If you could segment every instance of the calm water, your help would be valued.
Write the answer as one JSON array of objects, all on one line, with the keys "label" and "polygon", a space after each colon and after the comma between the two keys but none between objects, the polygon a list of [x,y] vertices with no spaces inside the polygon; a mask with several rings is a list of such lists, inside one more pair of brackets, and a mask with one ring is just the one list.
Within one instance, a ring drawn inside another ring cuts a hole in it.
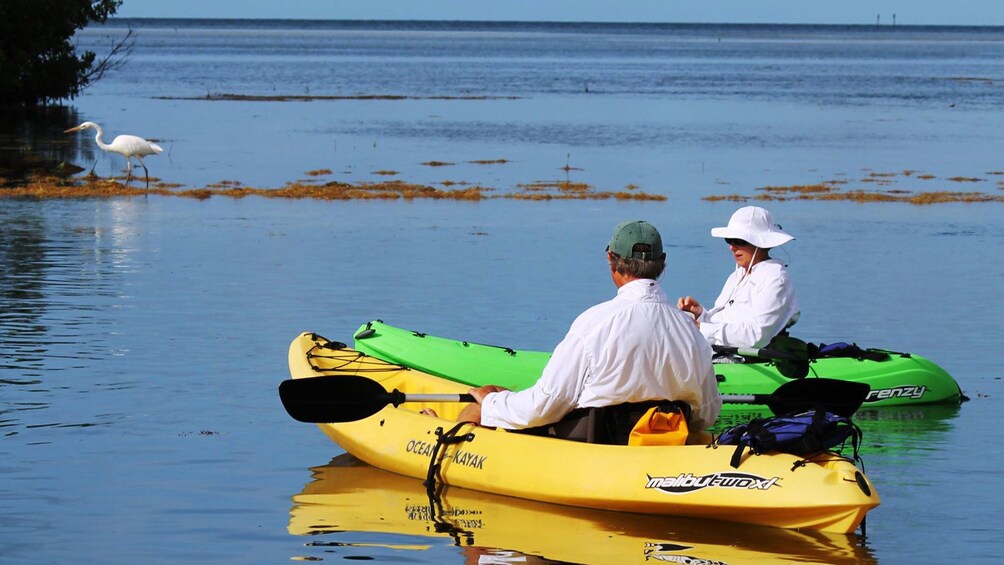
[{"label": "calm water", "polygon": [[[922,170],[938,177],[927,184],[899,177],[899,188],[1000,191],[990,171],[999,171],[1004,38],[1001,30],[703,26],[447,25],[242,22],[238,24],[132,21],[138,44],[128,67],[94,86],[65,110],[67,123],[31,129],[40,147],[76,121],[96,120],[109,130],[157,137],[169,152],[146,161],[156,177],[196,187],[226,179],[277,187],[315,168],[331,168],[339,180],[378,180],[372,171],[391,168],[406,180],[483,182],[504,191],[522,182],[570,176],[608,190],[632,183],[670,198],[665,202],[289,202],[155,197],[93,201],[0,201],[0,563],[195,562],[272,563],[300,559],[427,563],[500,562],[511,550],[559,561],[640,562],[646,541],[667,544],[659,558],[693,556],[729,562],[996,562],[999,557],[1000,426],[1002,302],[998,295],[1004,227],[1000,205],[913,206],[811,202],[772,203],[772,212],[799,239],[785,248],[804,309],[797,334],[812,341],[845,341],[919,352],[945,366],[974,400],[962,406],[861,413],[867,469],[884,501],[868,518],[867,538],[814,536],[670,519],[639,522],[636,518],[455,494],[453,507],[483,512],[481,520],[453,520],[468,533],[438,532],[422,513],[400,516],[423,496],[415,485],[345,467],[340,450],[313,427],[291,421],[279,405],[275,386],[287,375],[286,346],[300,330],[348,341],[355,327],[371,318],[449,336],[537,349],[553,347],[578,311],[613,294],[601,252],[611,228],[622,219],[642,216],[658,224],[671,248],[665,286],[671,297],[688,292],[711,301],[729,270],[729,255],[707,230],[726,221],[737,204],[703,202],[702,195],[835,178],[861,179],[866,171]],[[337,95],[396,94],[419,98],[399,101],[217,102],[181,99],[211,93]],[[122,160],[95,155],[89,138],[50,151],[75,151],[102,176],[119,172]],[[123,24],[81,33],[80,45],[103,45]],[[963,187],[943,179],[955,174],[986,179]],[[467,160],[509,158],[506,165],[477,166]],[[457,162],[453,168],[426,168],[428,160]],[[432,96],[504,97],[463,100],[423,99]],[[357,479],[356,496],[340,496]]]},{"label": "calm water", "polygon": [[[343,180],[387,180],[373,171],[397,170],[403,179],[418,182],[467,181],[506,190],[518,183],[565,178],[564,165],[576,167],[572,177],[611,191],[632,183],[649,192],[679,194],[732,192],[770,184],[860,178],[863,169],[884,172],[915,170],[946,178],[956,176],[976,177],[1001,168],[996,144],[1003,119],[1004,31],[997,29],[758,26],[693,26],[442,24],[380,24],[243,22],[232,24],[134,20],[81,33],[78,44],[101,52],[130,26],[136,31],[137,44],[126,69],[93,86],[74,104],[78,117],[103,124],[110,135],[129,133],[160,139],[167,153],[147,161],[164,180],[195,187],[227,179],[273,188],[320,168],[332,169]],[[414,99],[220,103],[196,99],[217,94],[331,96],[398,95]],[[121,169],[121,159],[89,154],[78,159],[85,166],[99,159],[98,172],[106,176]],[[510,159],[505,166],[471,165],[472,160]],[[912,183],[911,189],[960,188]],[[457,163],[450,167],[421,166],[430,161]],[[88,137],[84,150],[95,151]]]}]

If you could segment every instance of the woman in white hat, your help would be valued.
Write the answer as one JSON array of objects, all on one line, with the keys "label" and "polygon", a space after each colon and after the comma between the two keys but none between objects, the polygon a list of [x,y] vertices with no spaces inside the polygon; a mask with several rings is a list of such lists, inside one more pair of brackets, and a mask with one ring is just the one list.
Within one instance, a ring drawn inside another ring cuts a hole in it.
[{"label": "woman in white hat", "polygon": [[761,348],[765,346],[772,338],[797,321],[800,312],[793,284],[782,262],[770,257],[770,250],[795,238],[780,229],[766,209],[754,205],[738,209],[732,216],[727,226],[713,228],[710,233],[714,237],[724,238],[734,257],[737,267],[727,280],[713,308],[706,309],[690,295],[678,300],[678,307],[694,316],[701,332],[712,345]]}]

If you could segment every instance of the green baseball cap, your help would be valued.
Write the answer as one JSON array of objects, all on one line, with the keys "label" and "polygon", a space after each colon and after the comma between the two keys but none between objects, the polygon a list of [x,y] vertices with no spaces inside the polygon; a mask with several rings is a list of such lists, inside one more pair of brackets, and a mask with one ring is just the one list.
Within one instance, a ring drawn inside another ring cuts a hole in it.
[{"label": "green baseball cap", "polygon": [[[649,260],[660,260],[665,258],[661,236],[656,228],[648,222],[640,220],[632,220],[623,222],[616,227],[606,250],[622,257]],[[640,249],[634,249],[639,245],[646,246]]]}]

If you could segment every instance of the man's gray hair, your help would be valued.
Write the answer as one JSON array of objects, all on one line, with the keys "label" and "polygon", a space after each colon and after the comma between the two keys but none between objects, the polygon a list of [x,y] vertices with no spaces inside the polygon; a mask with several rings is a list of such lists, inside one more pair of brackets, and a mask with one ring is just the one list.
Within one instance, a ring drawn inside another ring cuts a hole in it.
[{"label": "man's gray hair", "polygon": [[650,279],[657,279],[663,273],[665,266],[665,259],[663,258],[652,260],[647,260],[623,257],[611,252],[611,266],[616,272],[637,278]]}]

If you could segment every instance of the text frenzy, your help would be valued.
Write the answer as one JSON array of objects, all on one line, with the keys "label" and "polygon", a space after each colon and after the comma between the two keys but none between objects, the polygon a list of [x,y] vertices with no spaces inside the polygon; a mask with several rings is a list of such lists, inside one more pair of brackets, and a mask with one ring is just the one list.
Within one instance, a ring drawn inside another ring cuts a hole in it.
[{"label": "text frenzy", "polygon": [[927,386],[915,385],[904,385],[896,387],[884,389],[879,389],[870,391],[865,402],[875,402],[887,399],[903,397],[918,400],[922,398],[927,390]]},{"label": "text frenzy", "polygon": [[755,490],[767,490],[778,484],[779,477],[766,478],[746,473],[731,472],[729,473],[715,473],[698,477],[690,473],[682,473],[674,477],[649,477],[645,489],[656,489],[673,494],[684,494],[707,488],[721,488]]}]

